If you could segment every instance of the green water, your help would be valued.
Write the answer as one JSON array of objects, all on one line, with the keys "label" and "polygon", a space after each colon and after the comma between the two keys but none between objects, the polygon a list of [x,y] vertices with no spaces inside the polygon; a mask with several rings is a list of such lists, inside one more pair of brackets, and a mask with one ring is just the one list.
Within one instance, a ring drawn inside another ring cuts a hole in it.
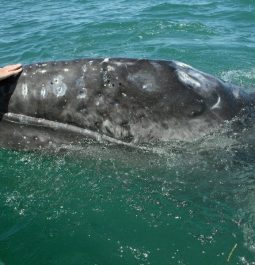
[{"label": "green water", "polygon": [[[156,147],[157,152],[146,152],[99,146],[86,148],[81,152],[54,154],[25,153],[0,149],[0,265],[52,265],[67,265],[176,264],[190,265],[205,264],[255,264],[255,155],[254,140],[247,145],[237,143],[226,134],[220,132],[195,143],[179,145],[174,143],[167,146]],[[171,59],[183,61],[226,80],[243,86],[246,91],[255,91],[255,0],[215,1],[204,0],[200,1],[150,1],[118,0],[108,1],[76,0],[48,1],[16,0],[10,1],[0,0],[0,65],[19,62],[24,64],[33,62],[88,57],[129,57]],[[246,133],[243,138],[255,138]]]}]

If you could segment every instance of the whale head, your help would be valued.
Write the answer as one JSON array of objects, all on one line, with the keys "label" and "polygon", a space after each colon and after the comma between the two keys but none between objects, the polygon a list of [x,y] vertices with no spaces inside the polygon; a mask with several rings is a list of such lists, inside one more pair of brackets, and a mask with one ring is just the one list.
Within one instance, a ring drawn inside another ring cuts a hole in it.
[{"label": "whale head", "polygon": [[197,100],[203,107],[203,113],[207,112],[222,120],[228,120],[234,117],[243,107],[247,105],[247,102],[251,101],[251,97],[246,93],[239,87],[223,81],[208,74],[202,72],[190,66],[183,63],[174,61],[173,63],[175,68],[176,75],[181,84],[185,87],[186,90],[190,90],[190,96],[197,96]]}]

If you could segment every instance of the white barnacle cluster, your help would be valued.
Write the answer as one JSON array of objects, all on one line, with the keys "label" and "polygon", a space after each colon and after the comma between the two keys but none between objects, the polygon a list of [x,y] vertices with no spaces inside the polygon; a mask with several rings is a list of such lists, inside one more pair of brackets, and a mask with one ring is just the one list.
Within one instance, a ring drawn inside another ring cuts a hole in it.
[{"label": "white barnacle cluster", "polygon": [[109,62],[109,58],[105,58],[102,62],[102,63],[107,62]]},{"label": "white barnacle cluster", "polygon": [[88,63],[82,66],[82,69],[84,73],[88,71],[88,70],[92,71],[96,71],[97,69],[96,65],[95,65],[93,60],[89,60],[91,61],[88,61]]},{"label": "white barnacle cluster", "polygon": [[50,82],[49,86],[52,90],[53,94],[57,96],[57,97],[61,97],[65,95],[67,89],[67,85],[63,82],[64,78],[62,75],[56,75],[58,76],[54,76],[52,81]]},{"label": "white barnacle cluster", "polygon": [[142,70],[139,71],[135,73],[129,73],[127,77],[127,80],[131,82],[136,86],[137,86],[137,83],[144,91],[149,92],[153,92],[158,90],[158,84],[154,76]]},{"label": "white barnacle cluster", "polygon": [[105,88],[107,85],[108,80],[108,76],[106,71],[103,71],[103,80]]},{"label": "white barnacle cluster", "polygon": [[47,72],[48,71],[44,69],[41,69],[37,71],[41,73],[43,74]]},{"label": "white barnacle cluster", "polygon": [[109,65],[107,67],[107,71],[114,71],[115,69],[113,66]]},{"label": "white barnacle cluster", "polygon": [[48,71],[45,69],[44,68],[48,65],[46,63],[42,63],[42,64],[37,63],[36,65],[35,63],[36,69],[33,73],[33,75],[38,74],[36,73],[44,74]]},{"label": "white barnacle cluster", "polygon": [[21,91],[23,92],[21,92],[24,98],[28,95],[28,87],[26,83],[24,83],[23,82],[22,87]]},{"label": "white barnacle cluster", "polygon": [[87,65],[85,63],[82,67],[82,70],[85,74],[87,71]]},{"label": "white barnacle cluster", "polygon": [[40,93],[41,97],[44,98],[47,96],[47,91],[44,84],[42,84],[42,87]]},{"label": "white barnacle cluster", "polygon": [[78,97],[77,95],[77,99],[85,99],[87,96],[87,91],[86,87],[82,87],[79,92]]}]

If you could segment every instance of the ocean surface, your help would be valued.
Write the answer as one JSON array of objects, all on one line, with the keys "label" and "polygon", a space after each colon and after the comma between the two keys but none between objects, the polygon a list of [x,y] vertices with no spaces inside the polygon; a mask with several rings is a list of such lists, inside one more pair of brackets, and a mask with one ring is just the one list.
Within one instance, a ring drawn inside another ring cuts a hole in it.
[{"label": "ocean surface", "polygon": [[[218,132],[191,143],[174,142],[159,146],[153,146],[152,151],[127,150],[123,147],[89,146],[81,152],[63,152],[55,154],[25,152],[0,149],[0,265],[164,265],[171,264],[192,265],[255,264],[255,126],[251,123],[246,131],[236,135],[229,133],[228,124]],[[255,91],[255,0],[232,0],[218,1],[208,0],[170,1],[154,0],[149,1],[129,0],[46,0],[42,1],[24,0],[0,0],[0,65],[20,62],[24,64],[42,61],[70,59],[88,57],[126,57],[179,60],[218,77],[241,86],[247,91]]]}]

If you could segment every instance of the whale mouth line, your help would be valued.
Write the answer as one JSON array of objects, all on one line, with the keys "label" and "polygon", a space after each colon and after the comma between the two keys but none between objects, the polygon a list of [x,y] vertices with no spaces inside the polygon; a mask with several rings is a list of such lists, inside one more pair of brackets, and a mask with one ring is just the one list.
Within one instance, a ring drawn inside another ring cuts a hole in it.
[{"label": "whale mouth line", "polygon": [[79,127],[74,125],[66,124],[57,121],[53,121],[41,118],[37,118],[30,116],[8,112],[3,115],[2,119],[9,122],[14,123],[30,126],[42,127],[54,130],[61,130],[83,136],[84,137],[88,137],[100,143],[108,143],[130,147],[138,149],[143,149],[143,147],[140,147],[134,144],[122,141],[100,133],[87,129]]}]

